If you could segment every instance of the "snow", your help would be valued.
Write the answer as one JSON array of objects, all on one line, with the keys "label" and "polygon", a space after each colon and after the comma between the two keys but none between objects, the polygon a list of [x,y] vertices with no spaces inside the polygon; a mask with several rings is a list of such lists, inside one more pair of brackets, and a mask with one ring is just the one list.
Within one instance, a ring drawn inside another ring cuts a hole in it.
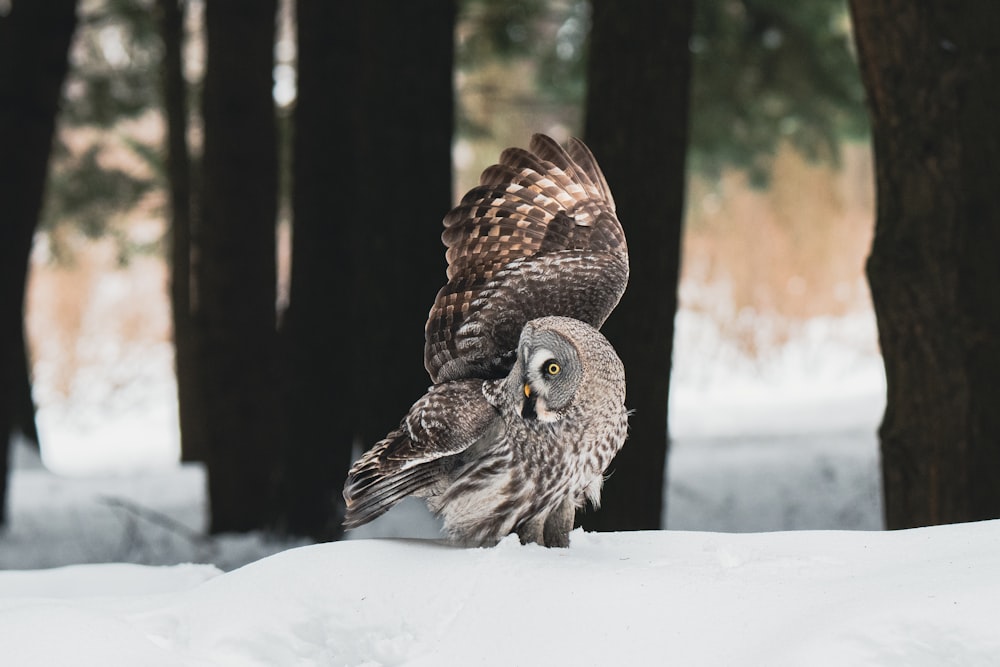
[{"label": "snow", "polygon": [[0,572],[0,649],[7,665],[351,665],[603,665],[626,664],[738,665],[994,665],[1000,656],[996,619],[1000,609],[1000,521],[898,531],[825,531],[737,534],[673,531],[597,534],[574,530],[568,550],[549,550],[508,538],[492,549],[460,549],[429,540],[367,539],[289,549],[227,573],[205,566],[83,565],[46,572]]},{"label": "snow", "polygon": [[[818,317],[796,324],[792,340],[780,346],[762,342],[756,355],[745,354],[733,339],[720,331],[716,316],[680,309],[676,318],[674,365],[672,369],[669,418],[673,438],[717,439],[757,435],[777,436],[865,430],[875,430],[885,406],[885,373],[877,347],[877,329],[872,311],[864,311],[841,317]],[[773,318],[753,317],[753,328],[765,339],[761,332],[774,327]]]},{"label": "snow", "polygon": [[[837,318],[814,318],[801,324],[788,344],[766,347],[755,358],[742,353],[731,339],[721,334],[714,318],[682,308],[677,315],[669,415],[672,440],[667,471],[666,526],[673,529],[737,532],[814,529],[873,530],[883,527],[877,427],[885,406],[885,376],[877,346],[877,330],[871,310]],[[756,318],[753,329],[761,332],[774,325],[766,318]]]},{"label": "snow", "polygon": [[151,356],[139,375],[141,392],[107,394],[130,408],[116,418],[105,401],[74,401],[39,415],[50,448],[40,458],[18,446],[10,489],[9,526],[0,536],[0,651],[4,667],[94,666],[561,665],[977,665],[1000,664],[1000,520],[885,533],[882,528],[876,428],[884,405],[884,383],[870,315],[810,321],[785,347],[752,361],[715,332],[710,319],[682,310],[678,322],[671,400],[671,433],[665,530],[623,533],[572,532],[569,549],[549,550],[508,538],[492,549],[460,549],[440,541],[439,524],[418,501],[409,500],[333,545],[282,542],[260,535],[206,536],[205,472],[200,466],[176,462],[176,433],[170,425],[172,387],[169,358]]}]

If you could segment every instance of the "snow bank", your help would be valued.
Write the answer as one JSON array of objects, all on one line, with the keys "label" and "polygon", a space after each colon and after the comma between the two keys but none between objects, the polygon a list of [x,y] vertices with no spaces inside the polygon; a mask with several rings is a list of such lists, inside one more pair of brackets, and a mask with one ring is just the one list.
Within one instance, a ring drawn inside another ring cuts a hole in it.
[{"label": "snow bank", "polygon": [[[428,540],[356,540],[291,549],[225,574],[209,568],[105,565],[37,572],[0,572],[0,651],[5,665],[28,666],[61,664],[114,666],[154,665],[640,665],[924,665],[1000,663],[1000,520],[895,532],[798,532],[735,534],[664,531],[602,534],[574,531],[569,550],[548,550],[509,538],[493,549],[459,549]],[[83,592],[72,581],[89,580]]]}]

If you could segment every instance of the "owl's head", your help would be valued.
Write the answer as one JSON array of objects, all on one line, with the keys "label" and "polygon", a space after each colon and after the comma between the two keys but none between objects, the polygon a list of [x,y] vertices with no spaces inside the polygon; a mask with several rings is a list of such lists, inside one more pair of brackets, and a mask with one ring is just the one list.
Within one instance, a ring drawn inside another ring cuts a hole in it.
[{"label": "owl's head", "polygon": [[507,382],[511,390],[521,392],[521,417],[547,422],[559,421],[563,412],[572,406],[590,409],[607,405],[621,406],[624,402],[625,390],[624,368],[616,352],[604,336],[590,325],[572,318],[550,316],[529,321],[522,330],[517,351],[517,361]]}]

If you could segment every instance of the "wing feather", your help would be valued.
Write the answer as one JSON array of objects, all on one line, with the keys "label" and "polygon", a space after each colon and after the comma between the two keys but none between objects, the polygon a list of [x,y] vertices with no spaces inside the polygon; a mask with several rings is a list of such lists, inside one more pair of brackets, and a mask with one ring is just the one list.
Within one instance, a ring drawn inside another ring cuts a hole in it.
[{"label": "wing feather", "polygon": [[446,250],[448,282],[438,293],[425,328],[425,366],[434,382],[471,377],[500,377],[509,370],[520,329],[530,319],[545,315],[560,315],[577,318],[599,328],[618,302],[628,281],[628,256],[625,238],[608,185],[590,150],[579,139],[571,139],[566,150],[548,136],[534,135],[527,149],[510,147],[502,152],[499,161],[482,172],[479,186],[469,191],[459,204],[445,216],[442,237]]},{"label": "wing feather", "polygon": [[351,467],[342,493],[346,503],[345,528],[355,528],[380,516],[405,497],[411,495],[425,496],[433,495],[435,485],[441,478],[442,460],[461,453],[491,431],[490,426],[497,418],[497,412],[484,396],[482,380],[464,380],[432,386],[411,408],[398,427],[370,449]]}]

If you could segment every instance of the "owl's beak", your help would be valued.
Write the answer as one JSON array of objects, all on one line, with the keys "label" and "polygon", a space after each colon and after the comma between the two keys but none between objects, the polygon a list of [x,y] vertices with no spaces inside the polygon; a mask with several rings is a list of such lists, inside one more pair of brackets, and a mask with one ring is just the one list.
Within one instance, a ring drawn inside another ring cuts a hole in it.
[{"label": "owl's beak", "polygon": [[522,403],[521,408],[521,416],[525,419],[537,419],[536,404],[537,400],[535,396],[533,395],[529,384],[525,382],[524,387],[524,391],[525,399]]}]

